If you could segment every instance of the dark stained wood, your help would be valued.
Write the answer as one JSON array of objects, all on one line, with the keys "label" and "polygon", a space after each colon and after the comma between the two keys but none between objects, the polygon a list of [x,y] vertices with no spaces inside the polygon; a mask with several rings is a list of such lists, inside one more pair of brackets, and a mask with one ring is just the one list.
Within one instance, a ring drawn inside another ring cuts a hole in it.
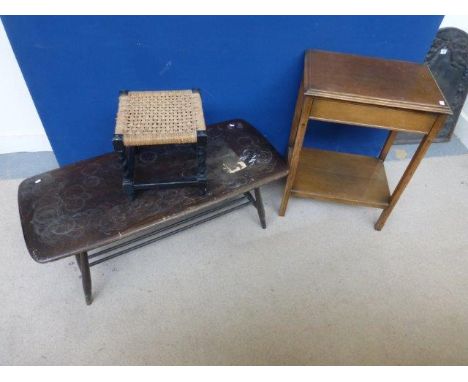
[{"label": "dark stained wood", "polygon": [[[110,153],[26,179],[19,185],[18,196],[19,209],[25,242],[33,259],[42,263],[74,255],[82,260],[81,254],[131,236],[162,224],[166,224],[249,191],[267,183],[285,176],[288,172],[286,164],[273,147],[247,122],[240,119],[207,126],[208,139],[207,158],[208,189],[205,196],[196,188],[155,189],[137,192],[135,200],[129,201],[122,189],[121,167],[117,154]],[[167,178],[182,174],[188,176],[197,172],[197,161],[193,149],[182,146],[170,149],[162,146],[143,150],[135,156],[135,180],[148,181],[162,177]],[[239,165],[240,160],[245,164],[245,168]]]},{"label": "dark stained wood", "polygon": [[82,277],[82,283],[85,299],[87,305],[91,305],[92,301],[92,284],[90,270],[88,254],[85,252],[75,255],[77,259]]},{"label": "dark stained wood", "polygon": [[260,188],[256,188],[254,189],[255,199],[255,205],[257,209],[261,225],[263,229],[266,229],[266,222],[265,213],[262,196],[261,193]]},{"label": "dark stained wood", "polygon": [[345,124],[387,129],[391,129],[397,131],[413,132],[421,134],[427,134],[432,127],[438,114],[432,113],[387,107],[322,98],[315,98],[314,103],[310,117],[311,119]]},{"label": "dark stained wood", "polygon": [[306,95],[317,96],[356,102],[440,113],[451,114],[450,108],[432,75],[427,65],[408,62],[367,57],[340,53],[315,50],[306,51],[304,71],[304,90]]},{"label": "dark stained wood", "polygon": [[376,158],[364,156],[312,149],[302,149],[296,177],[292,189],[292,193],[297,196],[355,204],[381,208],[388,206],[390,193],[384,167],[382,161]]}]

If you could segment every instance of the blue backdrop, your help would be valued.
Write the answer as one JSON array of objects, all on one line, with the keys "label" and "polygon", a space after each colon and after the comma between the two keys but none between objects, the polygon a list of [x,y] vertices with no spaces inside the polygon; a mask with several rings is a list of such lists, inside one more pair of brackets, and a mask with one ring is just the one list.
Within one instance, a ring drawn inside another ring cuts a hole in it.
[{"label": "blue backdrop", "polygon": [[[244,118],[258,128],[280,152],[285,153],[302,68],[304,49],[314,48],[421,62],[433,39],[441,20],[442,16],[387,17],[325,16],[283,17],[169,17],[23,17],[10,16],[1,18],[38,111],[58,160],[61,165],[110,151],[119,90],[201,88],[207,124],[233,118]],[[306,145],[355,153],[377,155],[385,137],[385,132],[373,129],[340,126],[313,122],[306,138]]]}]

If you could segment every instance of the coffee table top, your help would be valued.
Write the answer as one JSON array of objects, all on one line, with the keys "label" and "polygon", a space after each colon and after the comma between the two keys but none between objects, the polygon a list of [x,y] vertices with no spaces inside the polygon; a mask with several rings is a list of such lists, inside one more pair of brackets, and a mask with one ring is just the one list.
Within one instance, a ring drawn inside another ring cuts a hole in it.
[{"label": "coffee table top", "polygon": [[[190,187],[159,190],[155,189],[137,192],[135,200],[130,202],[122,190],[121,168],[116,153],[110,153],[32,177],[23,181],[18,188],[19,209],[24,238],[28,249],[33,259],[41,263],[55,260],[104,246],[201,210],[287,175],[287,165],[273,147],[246,121],[234,120],[207,126],[208,142],[207,155],[208,193],[202,196],[197,188]],[[182,174],[189,176],[197,170],[194,147],[180,146],[173,147],[161,146],[143,149],[136,157],[135,172],[136,180],[166,178]]]},{"label": "coffee table top", "polygon": [[305,55],[304,76],[304,93],[308,95],[393,107],[447,114],[451,114],[451,110],[427,65],[408,62],[375,58],[316,50],[308,50]]}]

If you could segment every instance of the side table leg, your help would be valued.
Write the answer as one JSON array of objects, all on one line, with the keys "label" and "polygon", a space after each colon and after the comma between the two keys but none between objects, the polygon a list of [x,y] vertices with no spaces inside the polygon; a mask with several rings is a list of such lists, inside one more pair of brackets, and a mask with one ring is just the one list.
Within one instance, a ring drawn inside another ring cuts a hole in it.
[{"label": "side table leg", "polygon": [[395,131],[390,131],[388,135],[384,145],[380,153],[379,158],[380,160],[385,161],[386,158],[391,147],[392,146],[397,134],[397,132]]},{"label": "side table leg", "polygon": [[[289,155],[289,148],[294,146],[298,126],[301,115],[303,103],[304,94],[303,87],[303,81],[302,79],[300,86],[297,99],[296,102],[295,110],[293,118],[291,130],[288,145],[288,157]],[[289,157],[288,160],[289,162]]]},{"label": "side table leg", "polygon": [[255,204],[259,217],[261,225],[263,229],[266,229],[266,225],[265,212],[262,198],[261,193],[259,188],[255,188],[254,190],[255,198]]},{"label": "side table leg", "polygon": [[284,216],[285,214],[290,195],[290,194],[295,177],[301,151],[310,113],[312,108],[313,100],[311,96],[304,96],[303,99],[303,105],[301,111],[301,115],[297,129],[293,148],[291,156],[289,162],[289,172],[286,183],[280,208],[279,215]]},{"label": "side table leg", "polygon": [[92,284],[91,279],[90,268],[88,258],[88,253],[84,252],[76,255],[81,273],[82,277],[82,284],[86,302],[87,305],[90,305],[92,302]]},{"label": "side table leg", "polygon": [[390,197],[389,205],[384,209],[379,218],[375,224],[374,228],[379,231],[383,228],[389,216],[399,199],[401,195],[411,179],[424,156],[431,144],[433,139],[438,133],[444,124],[446,117],[445,115],[439,115],[429,133],[424,137],[404,173],[394,191]]}]

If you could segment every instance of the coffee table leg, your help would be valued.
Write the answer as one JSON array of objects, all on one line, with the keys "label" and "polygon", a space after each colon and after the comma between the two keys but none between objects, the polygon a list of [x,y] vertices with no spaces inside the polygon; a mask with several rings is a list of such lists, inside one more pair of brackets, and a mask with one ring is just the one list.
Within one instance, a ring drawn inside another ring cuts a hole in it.
[{"label": "coffee table leg", "polygon": [[259,188],[255,188],[254,191],[255,195],[255,199],[252,195],[250,191],[244,193],[244,194],[254,206],[257,210],[257,211],[260,221],[262,228],[266,229],[265,211],[264,208],[261,194]]},{"label": "coffee table leg", "polygon": [[255,204],[259,217],[261,225],[263,229],[266,229],[266,225],[265,212],[262,198],[259,187],[254,189],[255,199]]},{"label": "coffee table leg", "polygon": [[75,256],[76,262],[81,273],[81,267],[80,254],[76,254]]},{"label": "coffee table leg", "polygon": [[84,252],[76,255],[77,262],[81,272],[83,289],[85,296],[86,304],[89,305],[92,303],[92,287],[90,269],[88,258],[88,253]]}]

